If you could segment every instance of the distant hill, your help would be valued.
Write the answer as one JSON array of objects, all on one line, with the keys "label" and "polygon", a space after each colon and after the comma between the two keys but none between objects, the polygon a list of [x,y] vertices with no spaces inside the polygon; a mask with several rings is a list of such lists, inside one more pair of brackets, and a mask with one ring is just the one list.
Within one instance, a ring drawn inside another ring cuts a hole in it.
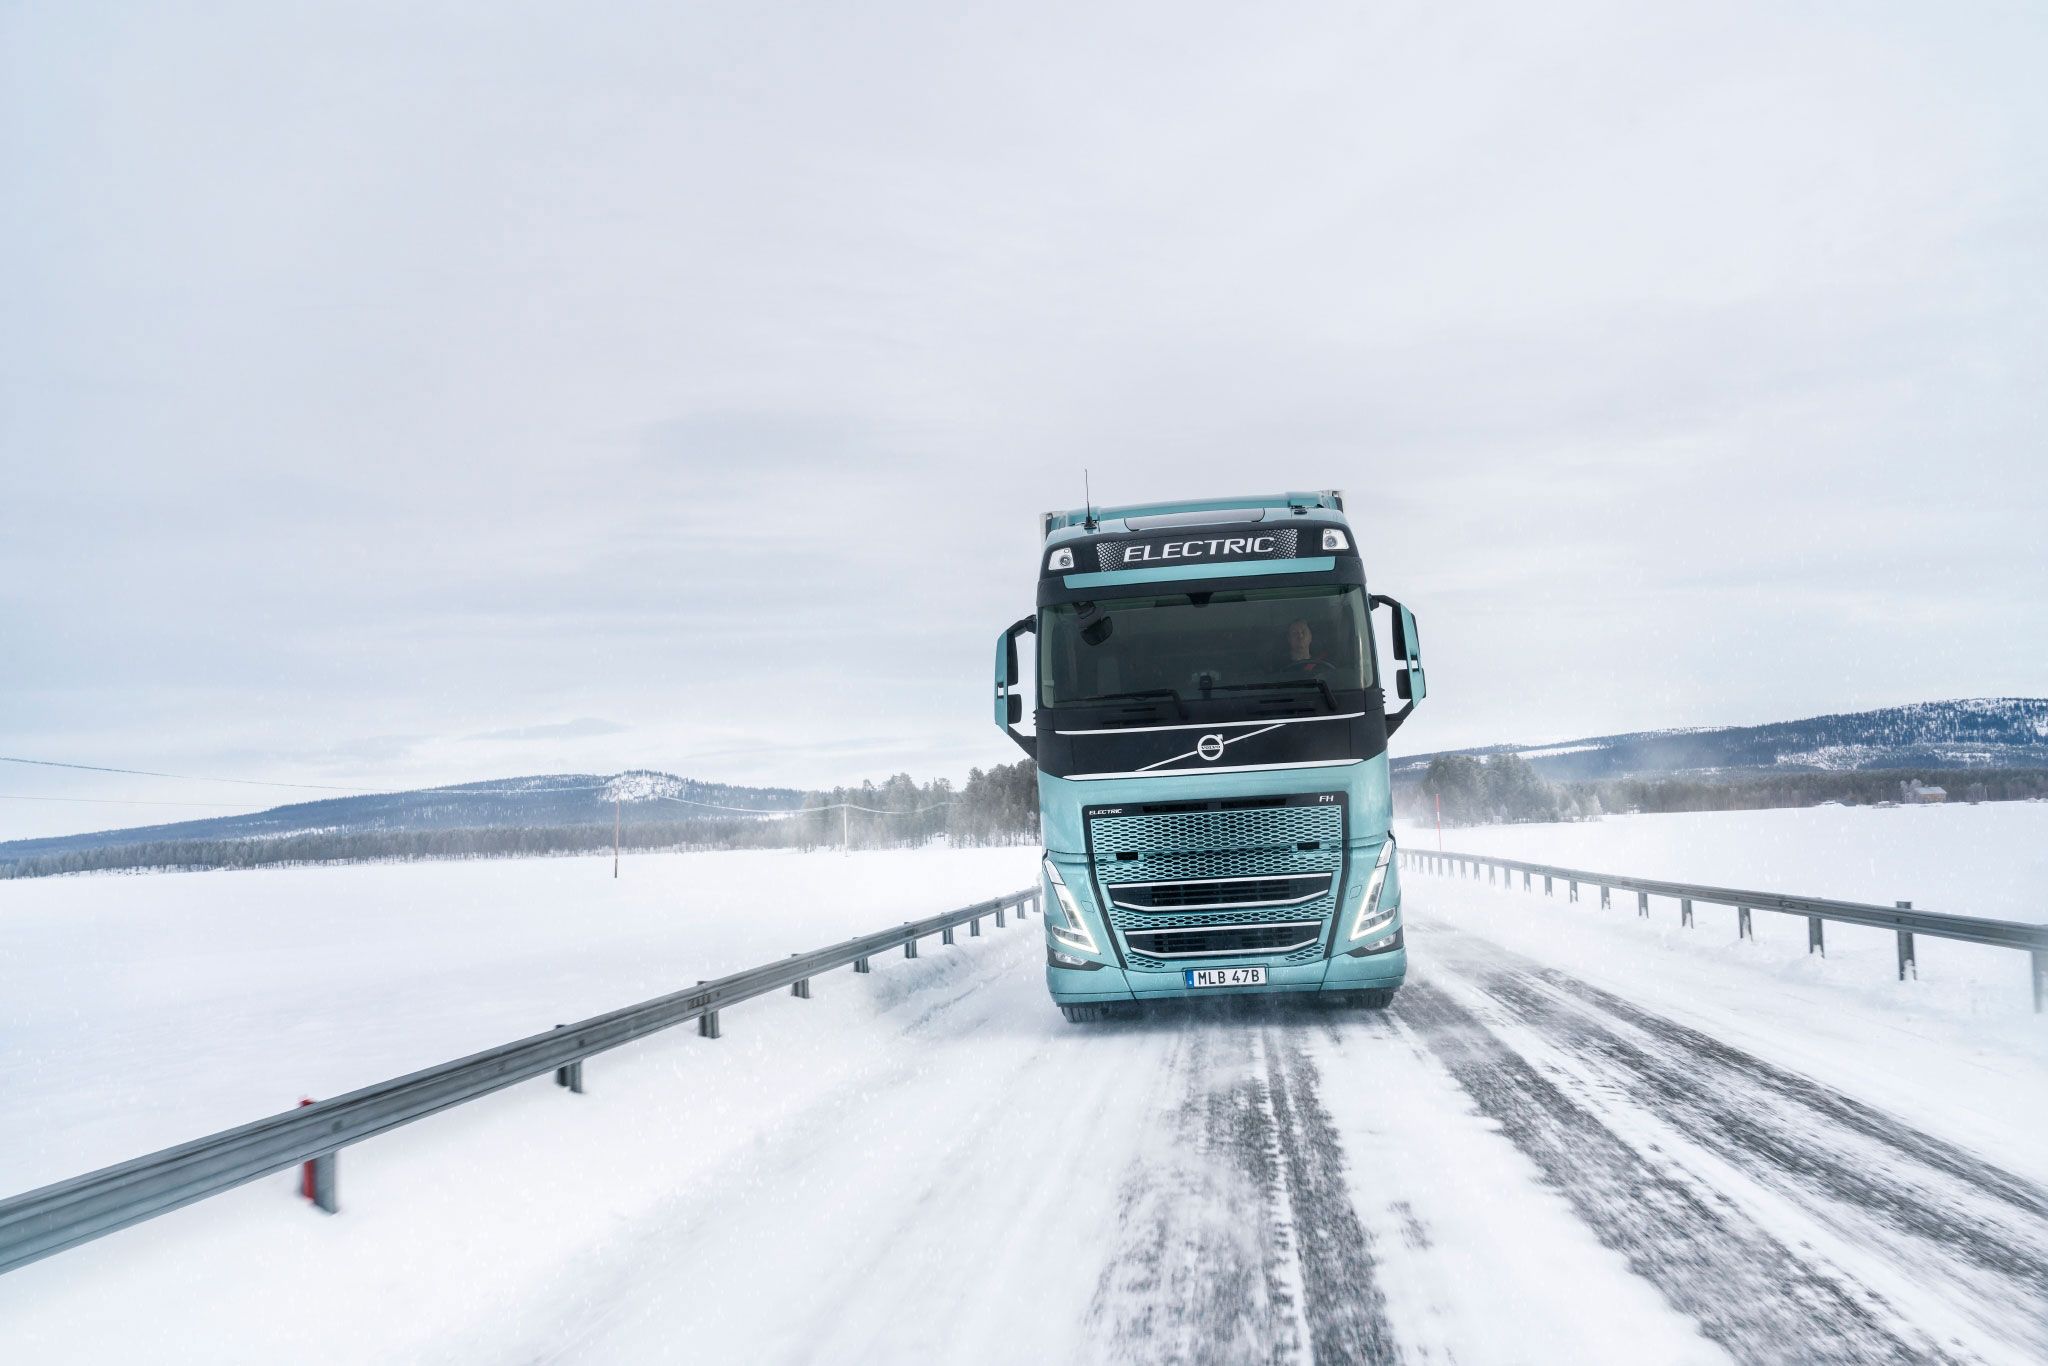
[{"label": "distant hill", "polygon": [[1546,779],[1559,782],[1666,776],[1746,778],[1771,773],[2048,768],[2048,698],[1996,698],[1922,703],[1753,726],[1651,731],[1601,736],[1542,746],[1502,745],[1399,757],[1393,764],[1395,778],[1418,779],[1438,753],[1483,756],[1500,753],[1519,753]]},{"label": "distant hill", "polygon": [[645,770],[609,776],[572,774],[522,777],[395,793],[337,797],[287,805],[255,813],[75,835],[0,842],[0,864],[49,855],[141,845],[215,841],[284,840],[307,835],[342,837],[367,834],[550,829],[584,826],[612,826],[615,797],[625,825],[674,824],[696,818],[733,818],[723,807],[784,812],[801,808],[805,794],[795,789],[746,787],[698,781]]}]

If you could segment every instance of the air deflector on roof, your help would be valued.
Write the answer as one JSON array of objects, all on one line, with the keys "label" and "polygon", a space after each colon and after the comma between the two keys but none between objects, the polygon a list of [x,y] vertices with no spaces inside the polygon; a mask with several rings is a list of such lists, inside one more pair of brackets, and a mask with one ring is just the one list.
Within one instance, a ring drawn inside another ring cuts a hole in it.
[{"label": "air deflector on roof", "polygon": [[1266,518],[1266,509],[1226,509],[1213,511],[1189,512],[1129,518],[1125,524],[1132,531],[1162,530],[1185,527],[1260,523]]}]

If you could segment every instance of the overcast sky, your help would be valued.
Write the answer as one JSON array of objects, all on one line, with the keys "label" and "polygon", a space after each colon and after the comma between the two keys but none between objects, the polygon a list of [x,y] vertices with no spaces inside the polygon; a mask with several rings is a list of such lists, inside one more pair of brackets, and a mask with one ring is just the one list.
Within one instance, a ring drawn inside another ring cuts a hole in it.
[{"label": "overcast sky", "polygon": [[[822,785],[905,769],[931,777],[1017,757],[986,718],[992,636],[1032,606],[1036,513],[1078,503],[1085,466],[1104,501],[1336,486],[1346,490],[1372,582],[1421,618],[1433,691],[1397,749],[1792,717],[1930,698],[2048,693],[2048,10],[2038,5],[1440,4],[856,5],[260,4],[5,4],[0,31],[0,753],[142,768],[370,786],[645,766],[727,781]],[[249,789],[0,766],[0,793],[245,803]],[[1,801],[0,837],[179,818],[202,810]]]}]

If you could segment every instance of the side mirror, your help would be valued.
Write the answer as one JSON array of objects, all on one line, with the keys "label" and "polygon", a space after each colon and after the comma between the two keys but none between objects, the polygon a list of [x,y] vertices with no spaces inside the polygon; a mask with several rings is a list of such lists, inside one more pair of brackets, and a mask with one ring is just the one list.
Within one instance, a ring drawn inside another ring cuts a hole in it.
[{"label": "side mirror", "polygon": [[1018,634],[1035,631],[1035,618],[1025,617],[1005,630],[998,637],[994,666],[994,723],[1002,729],[1029,755],[1035,756],[1035,737],[1022,734],[1015,728],[1023,716],[1023,698],[1017,690],[1022,684],[1017,640]]},{"label": "side mirror", "polygon": [[1427,696],[1426,674],[1422,664],[1417,624],[1411,611],[1397,603],[1395,622],[1395,649],[1402,657],[1403,669],[1397,680],[1398,695],[1404,699],[1419,701]]},{"label": "side mirror", "polygon": [[1395,679],[1395,693],[1407,703],[1402,709],[1387,716],[1387,731],[1391,736],[1412,711],[1416,703],[1427,696],[1426,674],[1422,662],[1417,623],[1409,609],[1391,598],[1376,595],[1370,600],[1373,607],[1384,605],[1394,609],[1392,627],[1395,664],[1399,671]]}]

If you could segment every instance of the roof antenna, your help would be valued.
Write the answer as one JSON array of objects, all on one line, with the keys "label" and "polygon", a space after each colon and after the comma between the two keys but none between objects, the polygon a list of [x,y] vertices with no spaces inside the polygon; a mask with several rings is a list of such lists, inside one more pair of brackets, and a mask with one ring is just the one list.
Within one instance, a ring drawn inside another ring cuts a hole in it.
[{"label": "roof antenna", "polygon": [[1084,530],[1091,532],[1098,530],[1099,526],[1093,511],[1092,500],[1092,490],[1089,480],[1089,471],[1084,466]]}]

